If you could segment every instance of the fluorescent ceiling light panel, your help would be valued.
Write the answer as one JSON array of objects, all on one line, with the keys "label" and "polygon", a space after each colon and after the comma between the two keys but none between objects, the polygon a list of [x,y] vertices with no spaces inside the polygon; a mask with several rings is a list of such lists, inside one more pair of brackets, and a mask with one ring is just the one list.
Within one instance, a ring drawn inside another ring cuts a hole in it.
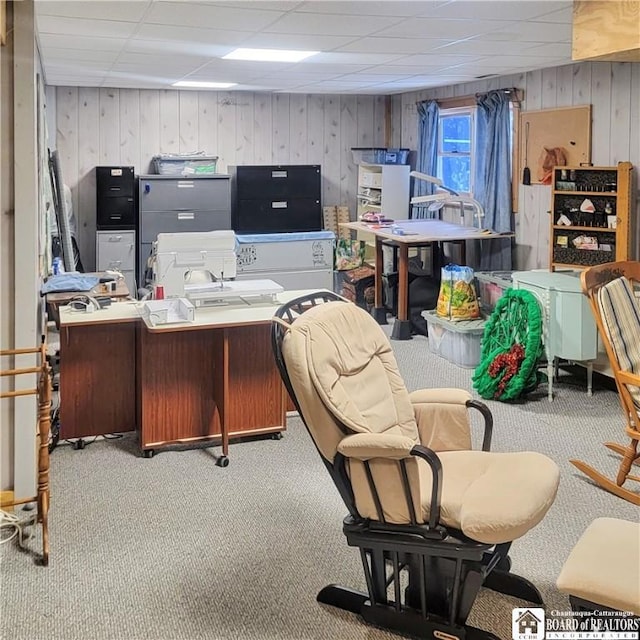
[{"label": "fluorescent ceiling light panel", "polygon": [[202,88],[211,88],[224,89],[236,86],[237,83],[223,82],[194,81],[193,81],[184,80],[186,81],[179,81],[172,84],[172,86],[177,87]]},{"label": "fluorescent ceiling light panel", "polygon": [[225,59],[247,60],[256,61],[285,62],[295,63],[303,60],[320,52],[317,51],[306,51],[290,50],[268,49],[239,48],[222,57]]}]

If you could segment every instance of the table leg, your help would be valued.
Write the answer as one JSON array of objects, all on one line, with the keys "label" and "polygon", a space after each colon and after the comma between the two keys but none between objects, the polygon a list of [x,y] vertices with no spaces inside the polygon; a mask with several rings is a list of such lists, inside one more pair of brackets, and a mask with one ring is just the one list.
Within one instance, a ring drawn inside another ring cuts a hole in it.
[{"label": "table leg", "polygon": [[394,323],[391,337],[394,339],[403,340],[411,339],[411,324],[408,315],[408,278],[409,274],[408,269],[408,256],[409,248],[407,244],[399,243],[399,250],[398,292],[398,310],[397,317]]},{"label": "table leg", "polygon": [[551,402],[553,401],[553,384],[554,368],[554,364],[555,358],[547,350],[546,354],[547,362],[548,389],[548,401]]},{"label": "table leg", "polygon": [[375,240],[375,274],[374,279],[374,309],[371,311],[373,316],[379,324],[387,324],[386,310],[383,304],[382,285],[383,263],[383,246],[382,239],[376,235]]},{"label": "table leg", "polygon": [[217,350],[214,365],[214,369],[216,373],[214,381],[214,397],[219,418],[221,434],[221,439],[222,455],[217,458],[216,465],[223,467],[228,466],[229,462],[228,456],[229,452],[229,417],[227,411],[229,392],[229,330],[225,327],[222,331],[221,349]]},{"label": "table leg", "polygon": [[590,398],[592,395],[592,388],[593,366],[593,362],[589,361],[587,364],[587,394]]}]

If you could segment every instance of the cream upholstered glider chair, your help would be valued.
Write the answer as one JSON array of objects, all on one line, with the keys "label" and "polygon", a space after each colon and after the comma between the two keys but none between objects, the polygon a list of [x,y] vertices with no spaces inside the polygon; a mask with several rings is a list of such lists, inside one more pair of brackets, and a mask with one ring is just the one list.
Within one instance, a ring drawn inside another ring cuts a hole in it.
[{"label": "cream upholstered glider chair", "polygon": [[[318,600],[361,615],[369,623],[418,637],[445,640],[496,637],[465,624],[478,590],[483,586],[536,603],[543,601],[533,584],[510,573],[509,546],[543,519],[556,494],[560,474],[554,462],[539,453],[489,453],[492,419],[488,408],[460,389],[431,389],[407,392],[388,339],[374,319],[362,309],[331,293],[324,292],[297,299],[279,309],[274,319],[272,337],[276,360],[285,384],[347,508],[343,529],[349,546],[359,547],[367,586],[367,594],[331,584],[320,591]],[[485,427],[482,451],[471,451],[471,410],[478,410]]]}]

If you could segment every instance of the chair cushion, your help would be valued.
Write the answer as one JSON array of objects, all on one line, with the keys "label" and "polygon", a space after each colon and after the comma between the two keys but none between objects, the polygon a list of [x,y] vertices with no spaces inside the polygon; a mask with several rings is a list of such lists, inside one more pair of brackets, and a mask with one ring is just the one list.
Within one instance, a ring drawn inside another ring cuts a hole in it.
[{"label": "chair cushion", "polygon": [[575,545],[565,563],[557,580],[557,586],[560,591],[607,607],[640,615],[640,523],[610,518],[598,518],[591,523]]},{"label": "chair cushion", "polygon": [[[601,287],[598,293],[598,300],[603,324],[619,365],[620,370],[640,375],[640,310],[630,282],[627,278],[621,277],[613,280]],[[629,385],[629,391],[637,408],[640,407],[640,388]]]},{"label": "chair cushion", "polygon": [[[443,478],[441,509],[441,520],[446,525],[460,530],[468,537],[479,542],[494,544],[511,541],[520,537],[540,522],[554,501],[559,482],[559,471],[557,465],[546,456],[533,452],[499,453],[476,451],[452,451],[438,453],[442,464]],[[428,519],[432,480],[430,469],[425,465],[419,465],[423,500],[423,518]]]},{"label": "chair cushion", "polygon": [[304,334],[306,362],[315,390],[331,413],[354,432],[368,433],[383,433],[387,432],[409,437],[418,443],[418,432],[412,404],[397,366],[396,360],[387,337],[373,318],[357,305],[340,302],[329,302],[309,310],[300,316],[292,326],[290,333]]}]

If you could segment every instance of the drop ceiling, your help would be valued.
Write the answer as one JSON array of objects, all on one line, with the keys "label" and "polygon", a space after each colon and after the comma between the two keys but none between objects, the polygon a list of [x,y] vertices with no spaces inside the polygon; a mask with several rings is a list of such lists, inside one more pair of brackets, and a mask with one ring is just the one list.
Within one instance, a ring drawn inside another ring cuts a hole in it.
[{"label": "drop ceiling", "polygon": [[[392,94],[471,81],[480,77],[511,74],[571,63],[572,0],[376,0],[372,1],[310,0],[244,0],[230,1],[100,0],[80,1],[36,0],[36,14],[39,44],[48,85],[134,88],[170,88],[173,82],[184,80],[238,83],[232,90],[304,93]],[[247,62],[220,58],[237,47],[314,50],[320,53],[300,63]]]}]

